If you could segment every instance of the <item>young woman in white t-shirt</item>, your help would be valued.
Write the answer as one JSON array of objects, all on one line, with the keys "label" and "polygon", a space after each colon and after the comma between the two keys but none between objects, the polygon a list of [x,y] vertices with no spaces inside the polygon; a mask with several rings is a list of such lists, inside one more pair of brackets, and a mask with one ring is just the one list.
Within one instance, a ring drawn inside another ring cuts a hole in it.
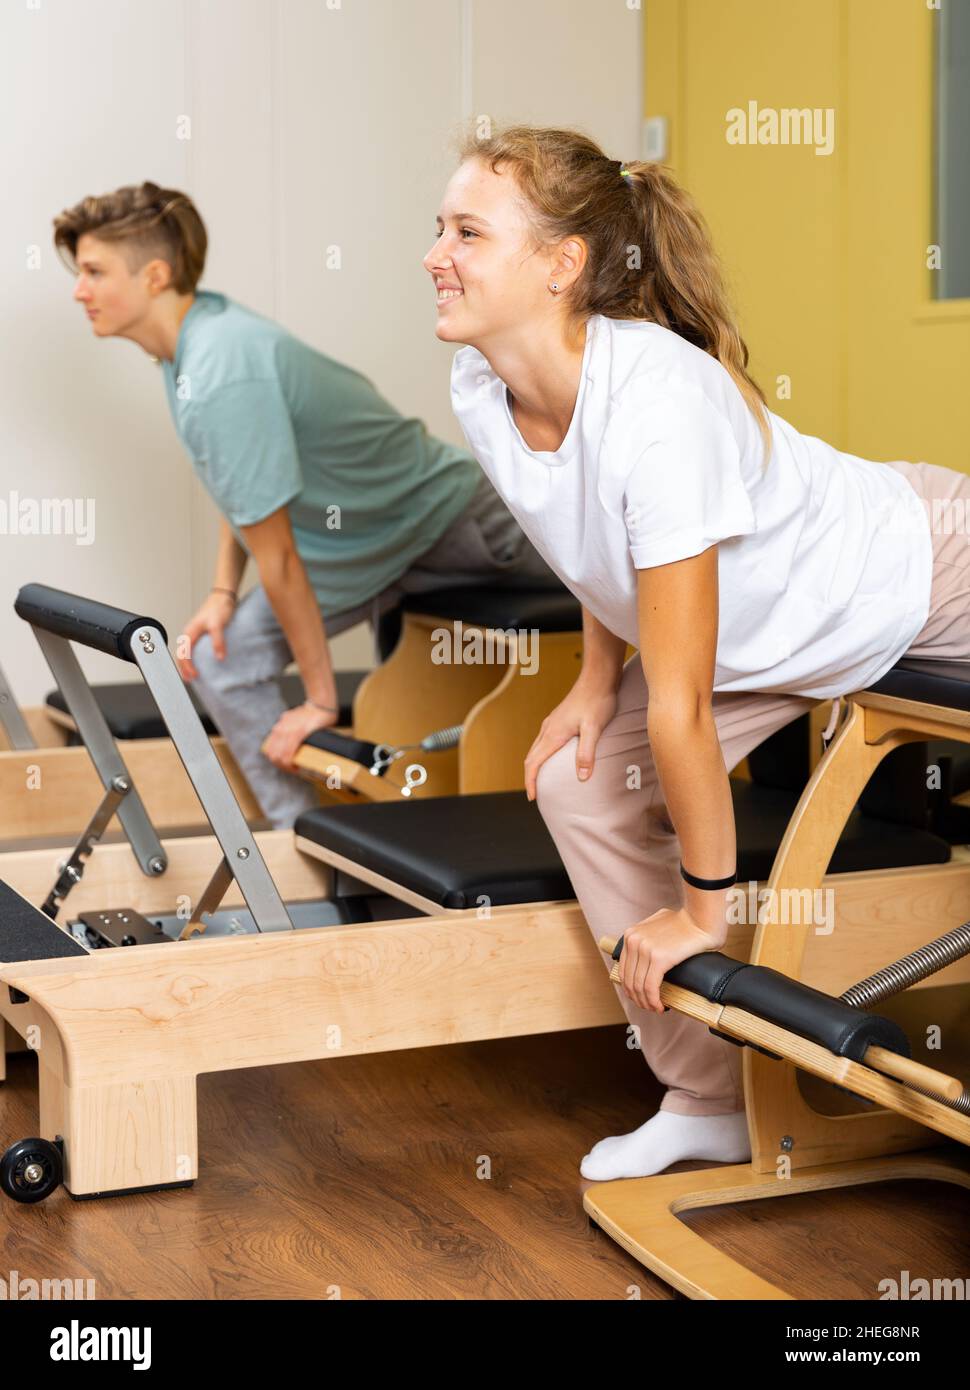
[{"label": "young woman in white t-shirt", "polygon": [[[423,261],[437,286],[437,338],[462,344],[451,373],[453,405],[476,458],[532,542],[583,605],[584,659],[575,687],[543,723],[526,762],[526,784],[552,833],[594,937],[624,933],[620,999],[651,1068],[667,1089],[658,1113],[631,1134],[600,1140],[582,1162],[582,1175],[599,1180],[651,1174],[682,1158],[741,1162],[749,1156],[738,1048],[659,1002],[659,985],[666,970],[694,953],[723,947],[737,856],[729,771],[760,742],[823,699],[866,687],[905,654],[970,659],[970,562],[966,535],[934,535],[927,511],[936,499],[970,502],[970,482],[964,474],[925,464],[875,463],[839,452],[771,413],[746,367],[749,354],[730,312],[705,223],[687,195],[660,165],[611,160],[583,134],[514,126],[485,141],[468,140],[441,204],[436,241]],[[640,656],[623,665],[627,642]]]}]

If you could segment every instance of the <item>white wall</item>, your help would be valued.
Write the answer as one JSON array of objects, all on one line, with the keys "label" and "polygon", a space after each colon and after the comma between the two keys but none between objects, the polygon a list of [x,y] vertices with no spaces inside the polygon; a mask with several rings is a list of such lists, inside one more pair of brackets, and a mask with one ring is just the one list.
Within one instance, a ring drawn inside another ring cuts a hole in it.
[{"label": "white wall", "polygon": [[[6,57],[0,97],[0,177],[4,194],[0,288],[6,329],[0,348],[0,497],[93,499],[95,543],[79,546],[73,536],[0,534],[0,661],[23,703],[37,703],[52,681],[27,628],[11,611],[19,585],[34,579],[151,614],[176,634],[209,585],[217,519],[175,437],[157,367],[132,343],[96,340],[71,297],[72,281],[50,247],[50,218],[82,197],[148,178],[191,192],[208,226],[211,250],[204,283],[280,320],[319,349],[364,371],[399,409],[424,417],[431,432],[460,443],[447,394],[452,347],[434,338],[435,308],[421,258],[430,244],[438,201],[454,164],[453,135],[467,115],[582,126],[618,158],[637,155],[641,111],[641,14],[624,0],[104,0],[0,0],[0,50]],[[370,664],[370,640],[363,628],[335,640],[337,665]],[[91,678],[117,681],[133,674],[109,658],[85,651],[80,657]],[[341,249],[341,269],[326,269],[326,247]],[[191,139],[179,138],[179,120],[190,117]]]}]

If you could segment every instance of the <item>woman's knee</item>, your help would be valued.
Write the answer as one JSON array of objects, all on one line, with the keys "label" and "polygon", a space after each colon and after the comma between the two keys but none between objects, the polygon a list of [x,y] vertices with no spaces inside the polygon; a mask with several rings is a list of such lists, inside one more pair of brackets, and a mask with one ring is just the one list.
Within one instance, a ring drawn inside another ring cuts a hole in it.
[{"label": "woman's knee", "polygon": [[538,772],[536,782],[536,802],[543,817],[554,814],[558,808],[575,805],[577,794],[583,786],[577,775],[576,762],[578,739],[574,737],[543,762]]},{"label": "woman's knee", "polygon": [[191,658],[198,673],[198,686],[207,688],[211,691],[227,691],[240,682],[240,674],[237,669],[238,663],[232,660],[227,640],[225,654],[221,659],[217,656],[210,634],[206,632],[200,635],[193,644]]}]

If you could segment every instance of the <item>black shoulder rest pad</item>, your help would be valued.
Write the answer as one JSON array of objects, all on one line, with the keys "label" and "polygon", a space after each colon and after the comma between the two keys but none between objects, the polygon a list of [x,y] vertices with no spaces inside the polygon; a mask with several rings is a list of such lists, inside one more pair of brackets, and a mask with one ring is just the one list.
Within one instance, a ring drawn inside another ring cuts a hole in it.
[{"label": "black shoulder rest pad", "polygon": [[877,1045],[903,1056],[911,1056],[907,1035],[894,1021],[858,1009],[768,967],[739,962],[719,952],[702,952],[687,959],[667,972],[664,979],[718,1003],[739,1007],[855,1062],[863,1062],[868,1046]]},{"label": "black shoulder rest pad", "polygon": [[405,613],[417,613],[486,628],[528,630],[533,628],[547,632],[573,632],[582,630],[582,610],[579,602],[565,586],[543,589],[488,588],[472,586],[407,595],[401,605]]},{"label": "black shoulder rest pad", "polygon": [[[326,728],[314,732],[306,739],[305,743],[328,752],[334,753],[356,762],[369,769],[374,763],[377,744],[355,738],[351,735],[338,733],[331,729]],[[381,767],[380,775],[384,774],[386,767]]]},{"label": "black shoulder rest pad", "polygon": [[37,583],[30,583],[21,588],[13,606],[18,615],[34,626],[130,662],[134,661],[130,643],[133,632],[146,625],[157,629],[167,644],[166,631],[157,620]]}]

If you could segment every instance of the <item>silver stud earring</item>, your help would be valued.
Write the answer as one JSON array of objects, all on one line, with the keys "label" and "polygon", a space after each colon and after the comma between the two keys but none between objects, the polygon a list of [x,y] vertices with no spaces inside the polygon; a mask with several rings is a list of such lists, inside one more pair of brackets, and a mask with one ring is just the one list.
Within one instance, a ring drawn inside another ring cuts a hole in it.
[{"label": "silver stud earring", "polygon": [[559,288],[557,283],[554,283],[550,286],[551,292],[555,294],[559,292]]}]

